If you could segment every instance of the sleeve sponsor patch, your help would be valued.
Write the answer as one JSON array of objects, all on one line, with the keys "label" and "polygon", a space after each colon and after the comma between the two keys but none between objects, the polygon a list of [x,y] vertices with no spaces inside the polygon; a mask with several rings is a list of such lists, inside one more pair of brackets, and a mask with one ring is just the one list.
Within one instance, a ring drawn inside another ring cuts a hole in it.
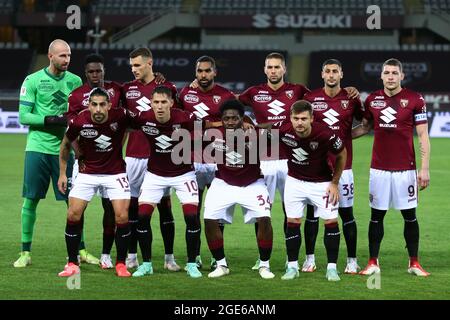
[{"label": "sleeve sponsor patch", "polygon": [[20,92],[20,96],[26,96],[26,93],[27,91],[25,86],[22,86]]},{"label": "sleeve sponsor patch", "polygon": [[415,122],[419,122],[428,120],[427,119],[427,117],[426,113],[419,113],[421,114],[416,114],[415,117]]}]

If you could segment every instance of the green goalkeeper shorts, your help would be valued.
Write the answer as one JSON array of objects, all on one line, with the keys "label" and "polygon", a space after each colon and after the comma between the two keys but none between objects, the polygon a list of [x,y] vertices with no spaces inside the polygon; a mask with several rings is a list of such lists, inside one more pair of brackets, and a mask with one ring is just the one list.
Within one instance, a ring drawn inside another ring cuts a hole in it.
[{"label": "green goalkeeper shorts", "polygon": [[[57,183],[59,176],[59,156],[42,153],[38,152],[28,151],[25,154],[24,176],[23,191],[22,195],[24,198],[35,199],[45,199],[49,186],[51,178],[56,200],[67,200],[69,189],[67,190],[66,194],[62,194],[58,189]],[[68,185],[70,185],[74,160],[72,154],[68,162],[67,169]]]}]

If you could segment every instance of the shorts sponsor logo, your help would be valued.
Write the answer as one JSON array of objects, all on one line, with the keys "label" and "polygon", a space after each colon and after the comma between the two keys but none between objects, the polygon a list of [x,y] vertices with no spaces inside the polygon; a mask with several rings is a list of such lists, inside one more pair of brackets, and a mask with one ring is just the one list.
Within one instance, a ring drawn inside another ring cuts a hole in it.
[{"label": "shorts sponsor logo", "polygon": [[158,129],[153,127],[147,126],[143,126],[142,128],[143,132],[149,135],[158,135],[160,133]]},{"label": "shorts sponsor logo", "polygon": [[129,99],[136,99],[140,97],[141,97],[141,92],[136,90],[131,90],[126,92],[126,98]]},{"label": "shorts sponsor logo", "polygon": [[80,135],[85,138],[94,138],[98,136],[98,131],[94,129],[84,129],[80,131]]},{"label": "shorts sponsor logo", "polygon": [[255,96],[254,95],[253,100],[256,102],[264,103],[265,102],[270,102],[272,99],[273,98],[269,95],[259,94]]},{"label": "shorts sponsor logo", "polygon": [[328,109],[328,104],[325,102],[313,102],[312,105],[313,111],[322,111]]},{"label": "shorts sponsor logo", "polygon": [[188,95],[185,95],[183,100],[188,103],[198,103],[199,101],[199,97],[195,95],[191,94],[186,94]]},{"label": "shorts sponsor logo", "polygon": [[373,100],[375,101],[371,101],[370,104],[371,107],[377,109],[385,108],[386,107],[386,103],[385,101]]},{"label": "shorts sponsor logo", "polygon": [[295,147],[294,148],[298,146],[297,140],[296,142],[295,140],[285,136],[280,139],[287,145],[291,147]]}]

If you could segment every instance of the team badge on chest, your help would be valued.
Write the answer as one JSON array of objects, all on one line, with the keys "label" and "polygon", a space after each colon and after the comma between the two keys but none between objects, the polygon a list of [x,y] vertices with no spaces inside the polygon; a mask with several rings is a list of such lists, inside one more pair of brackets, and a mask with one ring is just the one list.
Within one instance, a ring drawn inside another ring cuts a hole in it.
[{"label": "team badge on chest", "polygon": [[286,96],[290,99],[292,99],[294,94],[293,90],[287,90],[286,92],[285,90]]},{"label": "team badge on chest", "polygon": [[346,110],[348,108],[349,104],[349,100],[341,100],[341,106],[343,110]]},{"label": "team badge on chest", "polygon": [[215,104],[219,104],[220,100],[221,102],[221,97],[217,95],[214,95],[213,97],[213,101]]},{"label": "team badge on chest", "polygon": [[318,142],[312,141],[312,143],[311,141],[309,145],[311,149],[312,151],[313,149],[313,151],[317,149],[319,144]]},{"label": "team badge on chest", "polygon": [[406,108],[409,102],[409,100],[407,99],[401,99],[400,102],[401,107]]}]

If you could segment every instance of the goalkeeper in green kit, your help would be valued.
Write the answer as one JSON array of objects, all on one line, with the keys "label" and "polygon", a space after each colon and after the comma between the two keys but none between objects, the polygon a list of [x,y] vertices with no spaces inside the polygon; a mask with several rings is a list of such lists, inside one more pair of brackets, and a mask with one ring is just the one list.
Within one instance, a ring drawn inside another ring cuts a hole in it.
[{"label": "goalkeeper in green kit", "polygon": [[[36,208],[40,199],[44,199],[48,190],[51,177],[56,200],[67,200],[67,194],[60,193],[57,186],[59,174],[59,150],[66,128],[66,120],[62,114],[67,111],[69,94],[75,89],[82,85],[82,80],[76,75],[67,70],[70,62],[71,50],[68,44],[64,40],[56,39],[49,46],[48,52],[49,66],[27,76],[23,83],[20,91],[19,114],[20,123],[29,126],[25,156],[23,194],[24,200],[21,213],[22,225],[22,251],[19,258],[14,262],[14,267],[25,267],[31,263],[31,255],[30,255],[34,226],[36,218]],[[87,252],[82,238],[79,252],[81,261],[93,264],[98,264],[99,260]],[[72,165],[68,165],[67,177],[72,177]]]}]

